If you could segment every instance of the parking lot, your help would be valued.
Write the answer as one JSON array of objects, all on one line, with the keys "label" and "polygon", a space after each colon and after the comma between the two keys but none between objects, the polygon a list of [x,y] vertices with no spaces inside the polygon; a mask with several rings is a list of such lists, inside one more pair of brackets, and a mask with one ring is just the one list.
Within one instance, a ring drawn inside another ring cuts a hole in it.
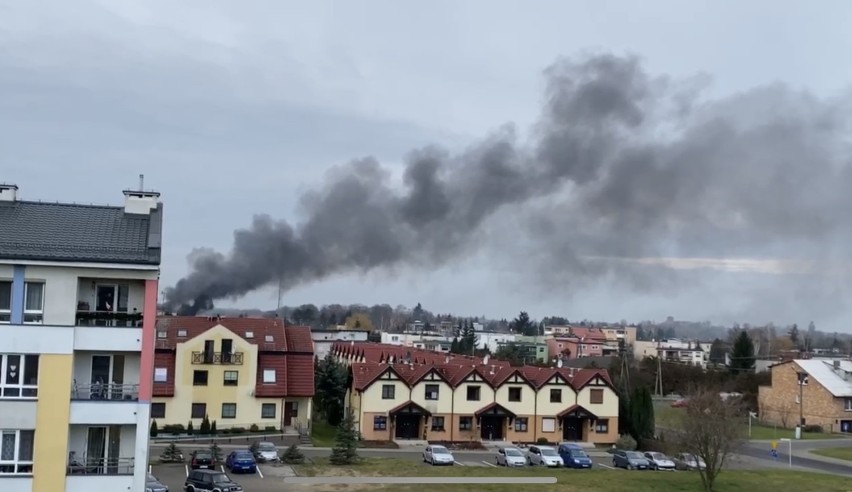
[{"label": "parking lot", "polygon": [[[289,468],[275,465],[260,464],[256,474],[250,474],[232,473],[220,465],[217,468],[226,473],[234,481],[243,486],[246,491],[255,492],[278,491],[283,490],[283,480],[288,474]],[[161,482],[169,487],[170,491],[183,491],[185,480],[189,472],[189,464],[161,464],[151,466],[151,471]]]}]

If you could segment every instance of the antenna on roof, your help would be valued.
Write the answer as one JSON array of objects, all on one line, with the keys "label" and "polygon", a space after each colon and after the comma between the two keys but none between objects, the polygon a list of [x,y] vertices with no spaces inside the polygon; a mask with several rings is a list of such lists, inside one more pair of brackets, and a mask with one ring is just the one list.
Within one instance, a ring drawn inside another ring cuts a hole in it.
[{"label": "antenna on roof", "polygon": [[484,364],[482,365],[487,365],[490,358],[488,354],[486,354],[483,358],[482,363]]},{"label": "antenna on roof", "polygon": [[558,368],[562,368],[563,366],[563,359],[560,357],[557,361],[557,366]]},{"label": "antenna on roof", "polygon": [[144,174],[140,174],[139,177],[139,191],[144,191]]}]

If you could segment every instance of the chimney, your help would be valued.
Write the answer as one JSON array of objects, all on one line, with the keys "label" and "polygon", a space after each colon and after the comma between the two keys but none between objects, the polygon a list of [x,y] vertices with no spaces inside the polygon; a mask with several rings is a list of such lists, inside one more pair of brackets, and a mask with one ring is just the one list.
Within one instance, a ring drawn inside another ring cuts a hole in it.
[{"label": "chimney", "polygon": [[150,215],[152,209],[156,209],[159,203],[160,192],[144,191],[144,175],[140,175],[139,190],[124,190],[123,193],[125,197],[125,213],[129,214],[146,215]]},{"label": "chimney", "polygon": [[18,186],[14,184],[6,184],[0,183],[0,202],[8,201],[9,202],[13,202],[17,201],[17,196]]}]

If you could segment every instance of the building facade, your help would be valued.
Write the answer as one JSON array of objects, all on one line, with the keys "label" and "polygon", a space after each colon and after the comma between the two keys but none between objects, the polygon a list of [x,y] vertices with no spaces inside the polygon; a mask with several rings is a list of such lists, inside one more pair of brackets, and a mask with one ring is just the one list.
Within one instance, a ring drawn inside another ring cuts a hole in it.
[{"label": "building facade", "polygon": [[667,362],[679,363],[698,366],[706,369],[709,359],[710,348],[713,343],[700,343],[696,341],[673,339],[664,339],[666,340],[642,341],[638,341],[634,343],[633,348],[634,359],[641,360],[648,357],[658,357]]},{"label": "building facade", "polygon": [[157,192],[125,191],[125,205],[116,207],[20,201],[16,185],[0,185],[0,266],[0,445],[0,486],[4,492],[72,492],[94,490],[143,490],[148,464],[148,427],[152,386],[154,333],[161,249],[162,209]]},{"label": "building facade", "polygon": [[336,343],[342,341],[357,341],[362,342],[368,340],[369,332],[362,330],[349,330],[344,328],[336,330],[311,330],[311,335],[313,342],[315,357],[320,360],[324,359],[331,351],[332,346]]},{"label": "building facade", "polygon": [[771,367],[771,386],[761,386],[758,393],[759,415],[760,421],[768,424],[791,428],[796,426],[801,415],[804,426],[817,425],[822,427],[825,432],[852,432],[852,361],[836,359],[798,359],[782,362]]},{"label": "building facade", "polygon": [[[450,336],[438,334],[406,333],[391,333],[383,332],[381,335],[381,343],[421,349],[432,350],[438,352],[449,352],[454,336]],[[486,348],[493,353],[498,351],[500,346],[506,344],[515,342],[517,338],[515,334],[480,332],[476,332],[477,348]]]},{"label": "building facade", "polygon": [[314,390],[314,351],[309,327],[287,326],[278,318],[231,318],[176,316],[163,316],[157,321],[151,416],[160,428],[166,425],[181,425],[198,429],[205,417],[217,423],[217,430],[236,428],[248,429],[254,424],[261,430],[292,432],[309,428]]},{"label": "building facade", "polygon": [[513,367],[502,361],[449,356],[436,360],[418,352],[400,353],[377,344],[373,347],[340,344],[333,351],[349,368],[351,385],[347,393],[346,404],[353,412],[362,439],[383,441],[405,439],[427,440],[433,442],[506,441],[531,444],[543,438],[549,442],[578,441],[593,443],[615,443],[618,436],[618,398],[606,370],[562,368]]}]

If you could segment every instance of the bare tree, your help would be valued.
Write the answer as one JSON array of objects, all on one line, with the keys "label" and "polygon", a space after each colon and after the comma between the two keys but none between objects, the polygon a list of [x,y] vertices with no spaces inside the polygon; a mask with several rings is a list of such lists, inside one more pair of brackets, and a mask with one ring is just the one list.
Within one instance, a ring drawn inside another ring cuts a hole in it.
[{"label": "bare tree", "polygon": [[788,428],[788,422],[790,418],[792,410],[792,405],[788,402],[782,403],[778,410],[781,424],[784,429]]},{"label": "bare tree", "polygon": [[678,432],[678,443],[683,452],[692,454],[703,460],[706,465],[705,469],[698,468],[705,492],[712,492],[717,477],[730,457],[741,445],[745,437],[743,420],[746,410],[740,398],[732,397],[723,399],[717,389],[699,388],[689,393],[686,410],[683,414],[680,428]]}]

